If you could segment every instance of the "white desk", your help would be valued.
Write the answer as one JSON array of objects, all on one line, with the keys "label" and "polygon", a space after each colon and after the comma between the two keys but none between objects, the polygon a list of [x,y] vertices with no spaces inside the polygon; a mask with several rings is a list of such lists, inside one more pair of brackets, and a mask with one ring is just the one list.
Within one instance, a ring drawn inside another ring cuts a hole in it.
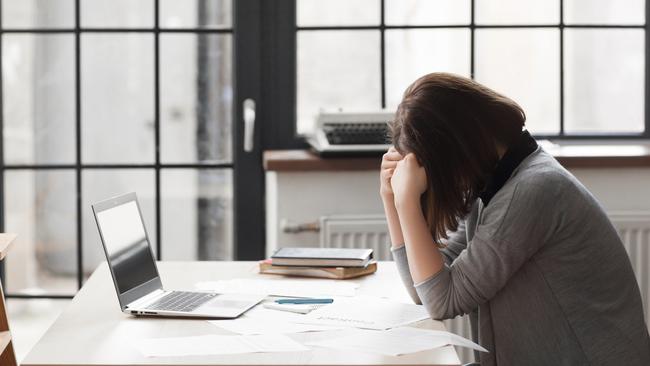
[{"label": "white desk", "polygon": [[[172,337],[211,334],[228,334],[228,332],[201,320],[136,318],[123,314],[120,310],[108,268],[104,262],[94,273],[65,310],[22,362],[22,366],[101,365],[258,365],[369,365],[400,364],[459,365],[460,361],[453,347],[449,346],[433,350],[395,357],[350,351],[343,351],[309,346],[311,351],[291,353],[258,353],[233,355],[151,358],[143,357],[131,344],[138,339],[158,337]],[[171,289],[191,289],[195,282],[211,280],[263,276],[256,273],[254,262],[161,262],[159,268],[165,287]],[[354,280],[362,284],[357,293],[369,295],[390,292],[391,297],[404,299],[408,296],[399,281],[394,262],[380,262],[377,274]],[[326,338],[327,332],[289,334],[298,342]],[[444,330],[444,325],[439,321],[425,320],[412,325],[429,329]]]}]

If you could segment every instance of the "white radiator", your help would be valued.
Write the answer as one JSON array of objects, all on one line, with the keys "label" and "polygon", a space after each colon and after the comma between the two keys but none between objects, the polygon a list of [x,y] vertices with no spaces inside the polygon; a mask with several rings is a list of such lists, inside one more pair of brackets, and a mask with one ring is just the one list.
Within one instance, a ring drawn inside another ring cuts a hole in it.
[{"label": "white radiator", "polygon": [[373,249],[375,260],[391,260],[390,245],[390,239],[385,218],[383,215],[338,215],[336,216],[325,216],[320,218],[320,246],[330,248],[366,248]]},{"label": "white radiator", "polygon": [[[383,215],[338,215],[321,217],[320,228],[320,247],[351,248],[372,248],[377,260],[391,260],[389,238],[386,221]],[[646,324],[650,327],[650,212],[628,213],[622,212],[610,213],[610,217],[620,236],[631,261],[639,285],[644,306]],[[469,321],[467,315],[444,321],[448,330],[464,337],[471,338]],[[456,348],[463,363],[473,362],[473,352],[464,348]]]}]

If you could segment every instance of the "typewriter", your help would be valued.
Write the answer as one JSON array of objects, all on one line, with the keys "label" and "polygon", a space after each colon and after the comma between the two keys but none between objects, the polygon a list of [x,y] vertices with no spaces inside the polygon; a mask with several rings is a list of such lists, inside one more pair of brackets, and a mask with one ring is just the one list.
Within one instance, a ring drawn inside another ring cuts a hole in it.
[{"label": "typewriter", "polygon": [[317,118],[315,132],[306,139],[316,153],[323,157],[332,156],[378,156],[384,153],[390,146],[388,134],[388,124],[394,117],[394,112],[380,111],[371,113],[349,112],[321,112]]}]

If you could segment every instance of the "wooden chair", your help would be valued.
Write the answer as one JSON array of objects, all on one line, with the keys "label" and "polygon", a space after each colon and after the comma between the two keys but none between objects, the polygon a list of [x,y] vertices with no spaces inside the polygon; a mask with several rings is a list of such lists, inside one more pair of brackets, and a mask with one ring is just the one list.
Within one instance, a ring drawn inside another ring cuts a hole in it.
[{"label": "wooden chair", "polygon": [[[12,342],[11,334],[9,330],[9,326],[6,307],[2,286],[0,283],[0,365],[5,366],[17,366],[17,362]],[[8,234],[0,233],[0,262],[4,259],[9,248],[17,236],[14,234]]]}]

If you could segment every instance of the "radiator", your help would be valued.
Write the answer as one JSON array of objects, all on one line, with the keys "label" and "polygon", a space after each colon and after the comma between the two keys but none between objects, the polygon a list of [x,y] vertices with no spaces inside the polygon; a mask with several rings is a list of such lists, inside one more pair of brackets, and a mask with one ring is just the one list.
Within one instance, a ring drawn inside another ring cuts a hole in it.
[{"label": "radiator", "polygon": [[390,245],[390,238],[388,233],[386,220],[383,215],[338,215],[336,216],[325,216],[320,218],[320,246],[330,248],[366,248],[373,249],[375,259],[380,260],[391,260]]},{"label": "radiator", "polygon": [[[383,215],[335,215],[320,217],[320,247],[349,248],[372,248],[377,260],[392,260],[386,222]],[[620,236],[631,261],[639,285],[644,306],[646,323],[650,330],[650,212],[629,213],[625,212],[612,212],[609,216]],[[471,338],[469,321],[467,315],[444,321],[445,325],[449,331],[467,338]],[[464,348],[456,348],[460,358],[463,363],[473,362],[473,351]]]}]

